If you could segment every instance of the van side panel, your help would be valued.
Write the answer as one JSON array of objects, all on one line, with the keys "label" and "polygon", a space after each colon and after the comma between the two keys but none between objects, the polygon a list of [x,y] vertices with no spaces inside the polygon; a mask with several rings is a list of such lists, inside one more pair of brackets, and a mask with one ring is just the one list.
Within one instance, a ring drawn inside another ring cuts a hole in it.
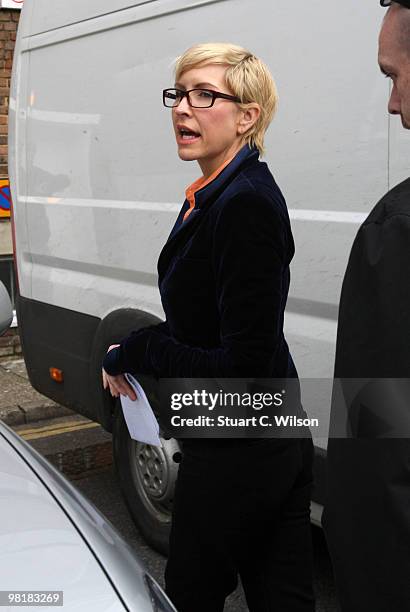
[{"label": "van side panel", "polygon": [[31,36],[48,31],[66,26],[70,24],[75,24],[85,20],[89,20],[99,16],[143,4],[151,4],[157,0],[115,0],[114,4],[112,0],[71,0],[68,2],[64,0],[30,0],[35,6],[29,34]]},{"label": "van side panel", "polygon": [[[267,161],[286,197],[291,214],[297,252],[292,267],[291,292],[286,319],[287,337],[301,377],[328,378],[332,377],[337,309],[342,278],[351,244],[360,222],[388,187],[388,122],[386,110],[388,86],[377,68],[377,36],[383,14],[371,0],[346,0],[342,4],[319,0],[297,4],[268,0],[158,0],[150,2],[117,2],[114,12],[107,1],[62,3],[58,0],[31,0],[32,21],[24,20],[19,31],[13,80],[15,107],[11,108],[15,156],[11,178],[17,225],[17,254],[21,293],[26,309],[43,305],[41,316],[47,317],[48,306],[100,320],[119,307],[134,308],[158,317],[163,317],[157,286],[156,261],[182,202],[185,187],[199,176],[197,165],[178,161],[169,110],[162,107],[161,90],[173,84],[172,64],[176,56],[197,41],[226,40],[245,45],[266,61],[275,76],[280,94],[280,109],[266,137]],[[92,356],[79,352],[71,367],[81,369]],[[44,344],[52,348],[54,340],[45,328]],[[33,317],[27,314],[21,320],[22,331]],[[328,396],[321,404],[328,408]]]},{"label": "van side panel", "polygon": [[[18,296],[17,305],[17,320],[24,322],[20,334],[25,361],[31,384],[34,388],[54,401],[90,418],[96,420],[97,405],[92,400],[92,390],[89,377],[89,367],[91,351],[96,331],[100,322],[98,318],[78,312],[73,312],[63,308]],[[62,383],[52,380],[49,370],[52,367],[62,370],[64,379]]]}]

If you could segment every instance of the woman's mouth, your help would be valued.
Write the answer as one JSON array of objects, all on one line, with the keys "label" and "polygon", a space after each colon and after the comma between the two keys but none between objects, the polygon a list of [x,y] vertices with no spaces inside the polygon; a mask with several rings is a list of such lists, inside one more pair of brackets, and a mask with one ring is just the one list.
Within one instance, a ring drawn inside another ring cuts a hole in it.
[{"label": "woman's mouth", "polygon": [[194,131],[187,128],[178,128],[177,135],[178,144],[179,143],[183,143],[185,144],[193,142],[200,138],[200,134]]}]

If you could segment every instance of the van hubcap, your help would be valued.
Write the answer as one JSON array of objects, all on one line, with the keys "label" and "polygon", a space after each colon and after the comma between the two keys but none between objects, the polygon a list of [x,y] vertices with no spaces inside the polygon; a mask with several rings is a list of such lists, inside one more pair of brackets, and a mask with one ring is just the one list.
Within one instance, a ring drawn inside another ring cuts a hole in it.
[{"label": "van hubcap", "polygon": [[134,470],[133,476],[137,491],[147,510],[159,520],[169,522],[171,518],[171,510],[179,464],[182,456],[178,443],[175,439],[165,439],[161,438],[162,448],[138,442],[134,442],[133,449],[134,457],[132,463]]}]

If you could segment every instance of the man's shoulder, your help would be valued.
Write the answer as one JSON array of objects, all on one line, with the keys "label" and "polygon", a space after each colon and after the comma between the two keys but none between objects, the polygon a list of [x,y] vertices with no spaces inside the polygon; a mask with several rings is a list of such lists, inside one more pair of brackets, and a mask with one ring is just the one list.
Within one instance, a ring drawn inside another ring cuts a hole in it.
[{"label": "man's shoulder", "polygon": [[383,196],[375,206],[364,222],[362,228],[373,223],[381,224],[393,216],[400,215],[408,215],[410,218],[410,178],[409,177],[394,187]]}]

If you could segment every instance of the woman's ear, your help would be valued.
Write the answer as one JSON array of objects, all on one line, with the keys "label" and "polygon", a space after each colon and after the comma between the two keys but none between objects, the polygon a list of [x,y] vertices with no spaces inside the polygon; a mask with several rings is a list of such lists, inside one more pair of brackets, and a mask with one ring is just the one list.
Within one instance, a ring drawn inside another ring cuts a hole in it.
[{"label": "woman's ear", "polygon": [[240,117],[238,123],[238,134],[242,135],[249,131],[257,121],[260,115],[261,111],[260,106],[256,103],[249,103],[246,107],[242,109],[240,113]]}]

